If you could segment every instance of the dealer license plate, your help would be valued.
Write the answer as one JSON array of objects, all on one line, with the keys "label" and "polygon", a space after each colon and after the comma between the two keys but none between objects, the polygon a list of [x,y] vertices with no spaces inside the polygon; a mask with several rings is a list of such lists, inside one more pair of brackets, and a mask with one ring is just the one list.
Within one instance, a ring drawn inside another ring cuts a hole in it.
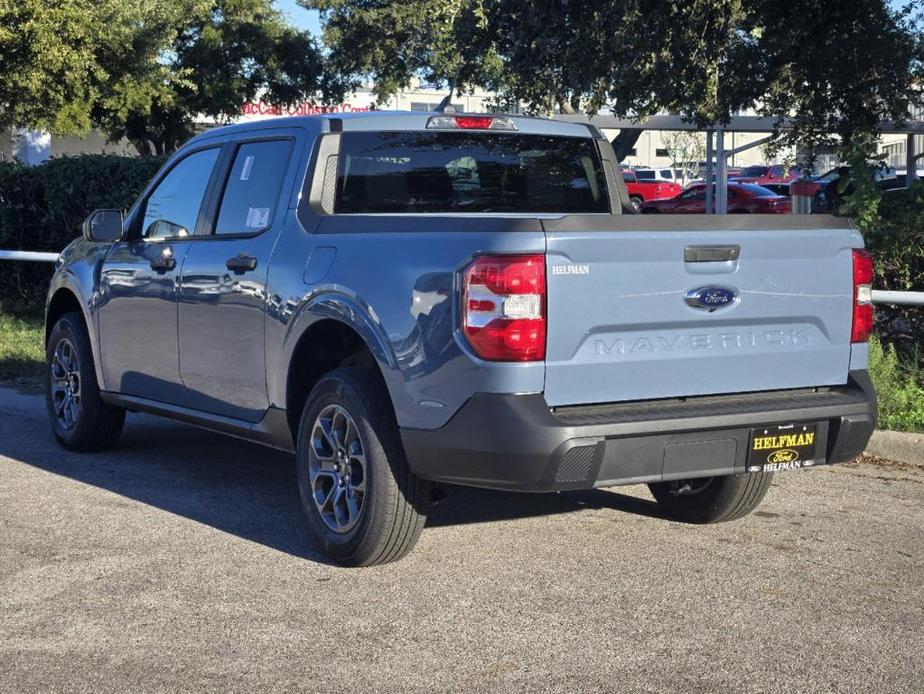
[{"label": "dealer license plate", "polygon": [[814,466],[817,462],[815,453],[816,445],[817,424],[790,424],[753,428],[750,433],[750,444],[747,462],[747,472],[773,472]]}]

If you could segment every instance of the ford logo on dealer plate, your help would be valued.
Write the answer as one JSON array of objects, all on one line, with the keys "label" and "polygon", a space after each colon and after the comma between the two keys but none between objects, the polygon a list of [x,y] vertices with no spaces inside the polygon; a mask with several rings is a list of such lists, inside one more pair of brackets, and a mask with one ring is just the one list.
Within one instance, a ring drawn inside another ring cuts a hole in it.
[{"label": "ford logo on dealer plate", "polygon": [[733,305],[738,301],[738,292],[734,289],[718,286],[706,286],[690,290],[684,294],[684,301],[691,307],[711,312],[726,307]]}]

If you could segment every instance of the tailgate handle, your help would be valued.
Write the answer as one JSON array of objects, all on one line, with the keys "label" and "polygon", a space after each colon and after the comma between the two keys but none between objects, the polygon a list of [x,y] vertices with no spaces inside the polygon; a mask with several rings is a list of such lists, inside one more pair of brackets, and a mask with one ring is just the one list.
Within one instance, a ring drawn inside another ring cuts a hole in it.
[{"label": "tailgate handle", "polygon": [[689,263],[702,262],[717,262],[732,261],[738,259],[740,252],[740,246],[736,245],[693,245],[684,247],[684,261]]}]

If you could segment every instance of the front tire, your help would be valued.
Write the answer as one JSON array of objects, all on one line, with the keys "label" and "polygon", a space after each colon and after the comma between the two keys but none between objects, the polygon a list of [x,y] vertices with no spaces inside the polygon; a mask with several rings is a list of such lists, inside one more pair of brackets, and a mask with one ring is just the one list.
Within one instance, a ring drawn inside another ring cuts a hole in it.
[{"label": "front tire", "polygon": [[319,381],[308,396],[300,421],[297,448],[297,473],[300,496],[309,531],[327,555],[343,565],[366,566],[396,561],[408,553],[417,542],[426,521],[424,513],[428,487],[411,472],[404,457],[389,399],[372,369],[342,368],[330,372]]},{"label": "front tire", "polygon": [[701,524],[724,522],[738,519],[750,513],[760,504],[770,485],[774,473],[745,473],[733,475],[673,481],[649,484],[649,489],[661,508],[671,517],[685,522]]},{"label": "front tire", "polygon": [[67,449],[80,452],[98,451],[111,448],[117,443],[124,424],[125,410],[105,403],[100,396],[89,337],[82,315],[74,312],[63,315],[52,328],[46,347],[46,380],[45,385],[46,405],[55,437]]}]

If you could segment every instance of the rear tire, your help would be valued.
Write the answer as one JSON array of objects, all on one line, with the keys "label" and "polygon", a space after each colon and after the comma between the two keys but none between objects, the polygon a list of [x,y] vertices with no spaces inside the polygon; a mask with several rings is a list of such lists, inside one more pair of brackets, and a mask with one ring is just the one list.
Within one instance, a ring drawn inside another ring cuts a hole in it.
[{"label": "rear tire", "polygon": [[429,485],[412,474],[405,459],[390,401],[377,375],[369,368],[339,368],[326,374],[309,393],[300,421],[297,448],[297,473],[300,496],[309,531],[327,555],[339,563],[350,566],[366,566],[391,562],[403,557],[415,546],[427,518],[422,511],[429,500]]},{"label": "rear tire", "polygon": [[636,196],[630,196],[630,201],[633,207],[637,211],[639,211],[642,205],[643,201],[642,197]]},{"label": "rear tire", "polygon": [[748,514],[758,506],[764,497],[772,481],[773,473],[744,473],[733,475],[656,483],[649,484],[649,489],[661,508],[671,517],[685,522],[701,524],[724,522],[738,519]]},{"label": "rear tire", "polygon": [[80,452],[98,451],[111,448],[117,443],[124,424],[125,410],[102,402],[96,376],[92,351],[86,325],[81,314],[72,312],[62,316],[52,328],[46,347],[46,374],[45,385],[46,405],[55,438],[67,449]]}]

